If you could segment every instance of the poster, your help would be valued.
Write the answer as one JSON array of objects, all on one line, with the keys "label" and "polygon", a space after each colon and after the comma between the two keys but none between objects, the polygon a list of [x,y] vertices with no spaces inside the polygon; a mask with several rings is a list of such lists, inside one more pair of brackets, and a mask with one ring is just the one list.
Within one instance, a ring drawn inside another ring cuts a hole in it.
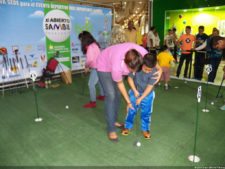
[{"label": "poster", "polygon": [[[0,0],[0,16],[2,23],[0,29],[1,36],[0,41],[0,48],[8,49],[6,54],[0,54],[0,83],[9,82],[29,78],[31,70],[37,72],[38,76],[42,76],[42,71],[46,66],[47,60],[53,56],[56,56],[59,61],[62,68],[65,69],[78,70],[84,68],[85,58],[84,54],[81,51],[80,43],[77,37],[82,30],[90,31],[95,38],[104,49],[107,46],[111,29],[112,19],[112,9],[108,8],[97,7],[74,4],[65,4],[53,2],[45,2],[42,0]],[[63,70],[57,69],[56,74]],[[54,54],[58,51],[57,55]]]},{"label": "poster", "polygon": [[78,40],[78,34],[84,30],[91,32],[93,36],[98,42],[102,49],[103,49],[108,46],[109,42],[111,28],[112,18],[112,13],[111,9],[106,8],[94,7],[89,7],[81,5],[73,4],[71,5],[70,6],[70,12],[72,29],[70,37],[71,39],[71,48],[72,66],[72,70],[83,69],[84,67],[85,61],[85,57],[81,50],[79,38]]}]

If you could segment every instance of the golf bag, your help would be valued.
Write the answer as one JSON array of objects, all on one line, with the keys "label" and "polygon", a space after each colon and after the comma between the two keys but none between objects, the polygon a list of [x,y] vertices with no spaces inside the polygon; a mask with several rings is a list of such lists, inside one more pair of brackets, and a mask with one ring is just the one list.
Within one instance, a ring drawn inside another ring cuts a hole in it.
[{"label": "golf bag", "polygon": [[5,55],[7,54],[7,49],[3,47],[1,48],[0,49],[0,54]]},{"label": "golf bag", "polygon": [[53,56],[52,58],[51,58],[48,60],[46,68],[43,69],[43,74],[40,79],[40,82],[38,84],[39,87],[45,87],[46,83],[45,84],[46,80],[51,80],[51,79],[54,74],[57,67],[59,63]]}]

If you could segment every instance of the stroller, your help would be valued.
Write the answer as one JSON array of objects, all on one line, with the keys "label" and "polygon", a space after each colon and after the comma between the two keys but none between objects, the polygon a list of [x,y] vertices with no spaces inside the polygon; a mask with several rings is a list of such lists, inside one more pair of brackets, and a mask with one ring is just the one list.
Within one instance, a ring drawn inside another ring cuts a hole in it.
[{"label": "stroller", "polygon": [[43,75],[41,77],[39,83],[38,81],[38,86],[42,88],[48,87],[46,86],[51,83],[51,79],[54,74],[57,67],[59,63],[55,58],[56,57],[53,57],[48,60],[46,68],[43,69]]}]

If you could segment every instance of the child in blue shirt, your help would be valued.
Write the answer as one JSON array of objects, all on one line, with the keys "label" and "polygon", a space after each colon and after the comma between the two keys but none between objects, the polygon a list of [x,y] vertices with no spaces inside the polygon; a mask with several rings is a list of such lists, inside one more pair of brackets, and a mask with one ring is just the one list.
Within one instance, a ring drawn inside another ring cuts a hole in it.
[{"label": "child in blue shirt", "polygon": [[155,98],[155,92],[153,91],[154,83],[157,81],[154,77],[154,73],[158,70],[155,68],[157,61],[155,56],[151,54],[146,54],[143,59],[143,64],[141,70],[141,71],[134,73],[136,74],[130,73],[128,77],[128,82],[131,88],[129,92],[129,95],[133,109],[129,108],[128,111],[126,118],[125,123],[124,129],[122,131],[122,135],[128,135],[133,126],[134,119],[136,115],[139,108],[141,109],[141,129],[143,133],[144,138],[149,139],[151,138],[150,130],[151,118],[152,111],[154,98]]}]

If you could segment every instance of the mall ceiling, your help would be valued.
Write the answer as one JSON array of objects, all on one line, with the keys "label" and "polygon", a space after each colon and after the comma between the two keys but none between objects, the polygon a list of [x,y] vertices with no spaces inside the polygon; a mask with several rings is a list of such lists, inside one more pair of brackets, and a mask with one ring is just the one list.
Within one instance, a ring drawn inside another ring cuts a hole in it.
[{"label": "mall ceiling", "polygon": [[114,13],[113,13],[115,21],[116,24],[125,25],[127,24],[128,20],[134,20],[136,23],[139,19],[139,18],[145,15],[147,16],[148,14],[148,4],[149,0],[59,0],[48,0],[51,1],[65,2],[72,3],[87,4],[97,6],[101,6],[110,7],[114,9]]},{"label": "mall ceiling", "polygon": [[129,19],[130,20],[134,20],[136,23],[142,15],[147,15],[148,11],[148,0],[122,0],[124,1],[116,0],[82,0],[82,2],[92,3],[95,4],[99,4],[113,7],[115,9],[114,13],[115,23],[123,25],[126,25]]}]

